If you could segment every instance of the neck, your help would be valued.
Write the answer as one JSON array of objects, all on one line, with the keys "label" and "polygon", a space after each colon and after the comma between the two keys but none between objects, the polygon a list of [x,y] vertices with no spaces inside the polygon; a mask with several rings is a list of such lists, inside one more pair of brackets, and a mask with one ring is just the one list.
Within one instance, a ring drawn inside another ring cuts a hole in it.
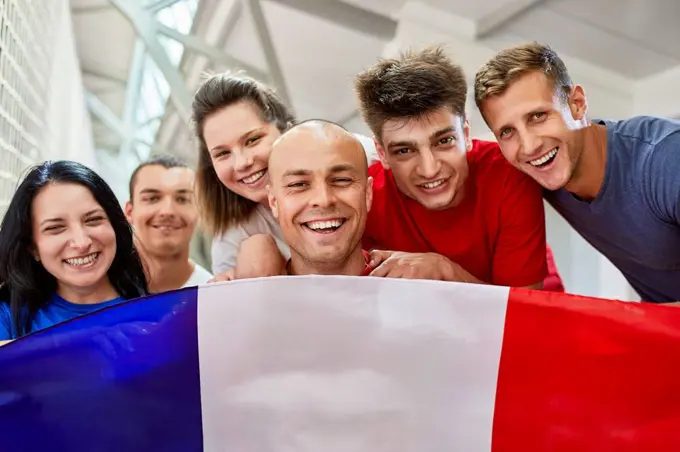
[{"label": "neck", "polygon": [[188,250],[185,252],[164,256],[160,256],[144,253],[144,260],[146,264],[149,275],[149,290],[153,293],[158,293],[176,289],[182,287],[190,277],[194,270],[195,264],[189,259]]},{"label": "neck", "polygon": [[357,246],[347,258],[340,262],[325,262],[321,263],[308,261],[291,249],[291,260],[289,269],[289,273],[293,275],[308,275],[312,274],[323,275],[334,275],[361,276],[366,264],[361,247]]},{"label": "neck", "polygon": [[578,197],[585,200],[591,200],[595,198],[599,192],[604,181],[607,155],[607,131],[605,126],[598,124],[591,124],[587,127],[577,132],[582,134],[582,142],[581,140],[582,151],[579,157],[572,177],[565,187],[566,190]]},{"label": "neck", "polygon": [[69,286],[59,283],[57,290],[57,294],[64,299],[75,304],[96,304],[111,300],[120,296],[111,283],[107,275],[107,277],[97,285],[90,287],[77,287]]}]

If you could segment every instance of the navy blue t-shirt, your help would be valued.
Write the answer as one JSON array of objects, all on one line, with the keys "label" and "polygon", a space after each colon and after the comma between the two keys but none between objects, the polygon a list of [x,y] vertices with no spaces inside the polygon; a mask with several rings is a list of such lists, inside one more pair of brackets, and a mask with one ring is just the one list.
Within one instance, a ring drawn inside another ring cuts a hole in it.
[{"label": "navy blue t-shirt", "polygon": [[594,121],[607,127],[607,159],[603,184],[596,198],[589,202],[579,200],[564,189],[545,193],[545,198],[581,236],[611,261],[622,273],[644,301],[659,302],[680,301],[680,122],[663,118],[642,116],[616,122],[606,121]]},{"label": "navy blue t-shirt", "polygon": [[[106,307],[121,303],[124,299],[120,297],[100,303],[92,304],[78,304],[72,303],[64,299],[55,293],[50,299],[46,305],[37,312],[31,324],[29,333],[40,330],[81,315],[87,314]],[[16,329],[14,328],[10,308],[8,302],[0,302],[0,341],[5,340],[16,339],[18,336]]]}]

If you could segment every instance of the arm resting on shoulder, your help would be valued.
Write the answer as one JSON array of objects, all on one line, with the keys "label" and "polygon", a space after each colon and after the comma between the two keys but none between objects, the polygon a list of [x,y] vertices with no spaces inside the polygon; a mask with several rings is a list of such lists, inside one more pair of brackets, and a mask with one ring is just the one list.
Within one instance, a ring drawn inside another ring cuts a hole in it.
[{"label": "arm resting on shoulder", "polygon": [[240,279],[281,275],[285,274],[286,261],[282,255],[278,247],[274,238],[268,234],[256,234],[242,241],[238,254],[235,272],[235,279]]}]

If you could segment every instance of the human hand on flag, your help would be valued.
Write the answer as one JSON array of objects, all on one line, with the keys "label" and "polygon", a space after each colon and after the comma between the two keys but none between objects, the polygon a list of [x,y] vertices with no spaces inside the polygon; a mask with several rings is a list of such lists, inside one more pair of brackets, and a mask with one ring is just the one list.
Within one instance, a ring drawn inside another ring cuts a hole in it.
[{"label": "human hand on flag", "polygon": [[370,254],[370,260],[369,265],[375,269],[369,274],[372,276],[411,279],[422,279],[481,283],[479,281],[457,264],[443,256],[435,253],[412,253],[378,250],[372,250]]},{"label": "human hand on flag", "polygon": [[208,283],[212,283],[226,281],[230,281],[234,279],[235,269],[232,268],[232,269],[217,275],[207,281]]}]

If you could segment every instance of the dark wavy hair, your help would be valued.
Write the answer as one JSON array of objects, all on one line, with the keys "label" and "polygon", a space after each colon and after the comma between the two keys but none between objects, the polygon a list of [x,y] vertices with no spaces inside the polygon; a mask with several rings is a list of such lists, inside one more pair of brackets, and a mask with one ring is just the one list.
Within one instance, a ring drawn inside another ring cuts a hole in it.
[{"label": "dark wavy hair", "polygon": [[105,211],[116,237],[116,253],[107,275],[112,285],[121,297],[129,299],[148,295],[148,286],[143,263],[134,245],[132,230],[114,193],[107,183],[96,172],[81,164],[70,161],[48,161],[31,168],[19,185],[10,203],[0,226],[0,299],[9,303],[13,322],[19,337],[30,333],[30,325],[38,310],[46,304],[57,288],[57,281],[31,253],[34,246],[32,219],[32,203],[38,193],[47,185],[53,183],[73,183],[86,187]]}]

